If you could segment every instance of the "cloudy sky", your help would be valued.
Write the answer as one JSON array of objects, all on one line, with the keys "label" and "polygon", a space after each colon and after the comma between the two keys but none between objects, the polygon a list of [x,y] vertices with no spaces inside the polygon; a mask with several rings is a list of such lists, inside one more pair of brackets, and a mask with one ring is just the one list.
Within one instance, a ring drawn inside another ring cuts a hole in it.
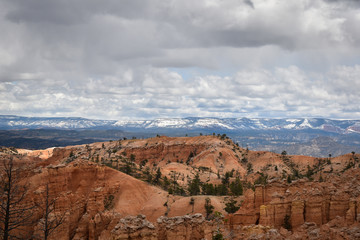
[{"label": "cloudy sky", "polygon": [[103,119],[150,119],[166,117],[321,117],[360,120],[360,1],[354,0],[149,0],[0,0],[0,114],[13,114],[27,116],[74,116]]}]

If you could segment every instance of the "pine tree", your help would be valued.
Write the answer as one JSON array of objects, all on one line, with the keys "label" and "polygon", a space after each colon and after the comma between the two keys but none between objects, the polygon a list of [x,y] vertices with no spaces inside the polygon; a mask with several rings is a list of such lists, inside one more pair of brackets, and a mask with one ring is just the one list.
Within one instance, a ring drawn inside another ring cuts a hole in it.
[{"label": "pine tree", "polygon": [[230,189],[233,195],[238,196],[243,194],[243,187],[239,177],[236,177],[235,181],[230,184]]},{"label": "pine tree", "polygon": [[190,195],[196,195],[200,194],[200,186],[201,182],[199,176],[199,174],[197,174],[193,180],[189,182],[188,190]]},{"label": "pine tree", "polygon": [[154,183],[158,183],[160,179],[162,174],[161,173],[160,168],[157,168],[157,171],[155,176]]},{"label": "pine tree", "polygon": [[206,219],[209,219],[210,214],[214,213],[213,212],[214,207],[211,203],[211,199],[207,197],[205,200],[205,205],[204,205],[206,212]]},{"label": "pine tree", "polygon": [[230,198],[230,200],[226,203],[225,204],[226,206],[224,210],[228,213],[230,214],[234,213],[240,209],[240,208],[241,207],[236,205],[237,201],[235,200],[233,199],[235,198]]}]

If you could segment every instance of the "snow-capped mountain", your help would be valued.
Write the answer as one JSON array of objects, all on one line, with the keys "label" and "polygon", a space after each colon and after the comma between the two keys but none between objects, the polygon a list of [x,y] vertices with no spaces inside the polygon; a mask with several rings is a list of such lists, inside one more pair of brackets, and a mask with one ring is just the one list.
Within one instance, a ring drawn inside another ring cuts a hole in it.
[{"label": "snow-capped mountain", "polygon": [[99,120],[94,120],[82,118],[65,118],[61,117],[57,118],[33,117],[25,117],[9,115],[0,115],[0,129],[22,129],[26,128],[31,129],[43,128],[64,129],[88,129],[100,127],[104,127],[112,124],[117,121]]},{"label": "snow-capped mountain", "polygon": [[126,121],[122,120],[118,121],[114,120],[96,120],[81,118],[54,118],[32,117],[25,117],[9,115],[0,115],[0,129],[34,129],[41,128],[64,129],[110,129],[133,130],[148,130],[165,129],[208,130],[237,131],[246,130],[303,130],[307,129],[320,130],[328,132],[333,132],[342,134],[347,133],[360,133],[360,120],[335,120],[320,118],[271,119],[261,118],[197,118],[193,117],[185,118],[164,118],[152,120],[132,120]]},{"label": "snow-capped mountain", "polygon": [[0,146],[13,146],[23,148],[37,149],[90,143],[94,142],[114,140],[125,138],[142,138],[153,137],[157,134],[171,136],[195,136],[201,134],[226,134],[241,146],[254,150],[266,150],[280,153],[285,149],[289,154],[310,155],[318,157],[326,157],[330,153],[334,156],[354,151],[360,153],[360,120],[336,120],[320,118],[293,118],[283,119],[249,118],[198,118],[194,117],[184,118],[164,118],[152,120],[97,120],[81,118],[59,118],[25,117],[9,115],[0,115]]},{"label": "snow-capped mountain", "polygon": [[315,119],[310,118],[288,119],[275,119],[253,118],[184,118],[178,119],[161,119],[141,121],[117,121],[112,125],[121,128],[154,129],[158,128],[175,129],[188,129],[192,130],[199,129],[218,129],[231,131],[244,130],[295,130],[312,129],[321,130],[329,132],[343,133],[354,132],[360,133],[360,120],[334,120],[317,118]]}]

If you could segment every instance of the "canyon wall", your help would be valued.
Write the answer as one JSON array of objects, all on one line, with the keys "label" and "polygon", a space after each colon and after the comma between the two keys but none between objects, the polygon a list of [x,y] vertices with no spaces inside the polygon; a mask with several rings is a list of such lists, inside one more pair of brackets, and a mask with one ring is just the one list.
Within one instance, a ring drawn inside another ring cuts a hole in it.
[{"label": "canyon wall", "polygon": [[[232,216],[232,222],[236,225],[242,225],[257,224],[279,228],[287,224],[294,229],[302,225],[306,222],[313,222],[319,226],[327,223],[337,217],[343,217],[349,225],[354,223],[360,221],[360,189],[357,184],[345,187],[337,187],[338,182],[307,182],[300,180],[290,184],[282,182],[274,182],[266,186],[256,186],[254,191],[249,190],[239,211]],[[353,171],[353,177],[358,177],[358,173]]]}]

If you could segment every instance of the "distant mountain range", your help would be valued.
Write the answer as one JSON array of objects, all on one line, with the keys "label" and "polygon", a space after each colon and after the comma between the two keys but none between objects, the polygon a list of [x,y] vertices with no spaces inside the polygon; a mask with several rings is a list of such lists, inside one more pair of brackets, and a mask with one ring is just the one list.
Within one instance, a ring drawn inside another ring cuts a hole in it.
[{"label": "distant mountain range", "polygon": [[111,127],[117,121],[98,120],[70,117],[69,118],[65,117],[53,117],[55,118],[49,117],[27,117],[11,115],[0,115],[0,129],[6,130],[13,129],[37,129],[41,128],[46,129],[83,129],[106,128]]},{"label": "distant mountain range", "polygon": [[249,130],[302,130],[306,129],[321,130],[327,132],[332,132],[341,134],[352,133],[360,133],[360,120],[334,120],[322,118],[296,118],[288,119],[244,118],[196,118],[192,117],[186,118],[166,118],[151,120],[97,120],[81,118],[65,118],[25,117],[10,115],[0,115],[0,129],[6,130],[13,129],[36,129],[40,128],[55,129],[107,129],[138,130],[174,129],[195,130],[224,130],[228,131]]},{"label": "distant mountain range", "polygon": [[85,144],[98,141],[116,140],[120,138],[145,138],[159,135],[176,136],[192,136],[202,134],[226,134],[243,147],[247,147],[253,150],[264,150],[278,152],[285,150],[290,154],[303,155],[309,155],[319,157],[325,157],[329,154],[336,156],[353,151],[360,152],[360,120],[336,120],[321,118],[292,118],[276,119],[254,118],[166,118],[151,120],[97,120],[81,118],[66,118],[26,117],[10,115],[0,115],[0,145],[35,149],[38,148],[55,147],[78,144]]}]

